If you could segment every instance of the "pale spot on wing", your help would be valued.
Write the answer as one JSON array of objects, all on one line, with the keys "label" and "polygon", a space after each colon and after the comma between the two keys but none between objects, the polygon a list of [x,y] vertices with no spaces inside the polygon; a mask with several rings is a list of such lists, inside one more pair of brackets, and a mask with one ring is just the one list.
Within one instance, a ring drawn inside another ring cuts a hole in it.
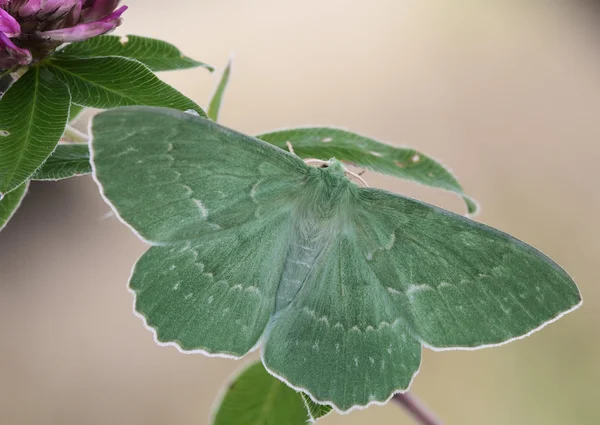
[{"label": "pale spot on wing", "polygon": [[237,284],[233,286],[230,288],[233,290],[242,290],[243,288],[241,284]]},{"label": "pale spot on wing", "polygon": [[183,185],[183,188],[186,192],[186,196],[191,196],[193,194],[193,190],[191,189],[192,188],[186,185]]},{"label": "pale spot on wing", "polygon": [[172,265],[169,267],[169,271],[170,269],[171,271],[175,269],[176,269],[176,265]]},{"label": "pale spot on wing", "polygon": [[355,366],[358,367],[359,363],[359,361],[358,357],[354,357]]},{"label": "pale spot on wing", "polygon": [[132,152],[136,152],[139,150],[135,148],[130,146],[131,147],[129,147],[123,151],[115,155],[115,156],[119,157],[127,154]]},{"label": "pale spot on wing", "polygon": [[258,288],[254,286],[249,286],[245,288],[245,291],[248,292],[253,293],[260,294],[260,292]]},{"label": "pale spot on wing", "polygon": [[400,168],[404,168],[405,166],[405,164],[400,162],[396,160],[394,162],[396,166],[398,166]]},{"label": "pale spot on wing", "polygon": [[339,322],[337,322],[333,327],[333,328],[337,328],[344,329],[344,326]]},{"label": "pale spot on wing", "polygon": [[177,290],[178,290],[180,286],[180,282],[178,282],[174,284],[172,288],[172,290],[176,291]]},{"label": "pale spot on wing", "polygon": [[395,295],[400,295],[401,293],[401,292],[391,287],[388,287],[387,290],[390,294]]},{"label": "pale spot on wing", "polygon": [[327,325],[329,326],[329,321],[327,317],[325,316],[323,316],[318,319],[318,322],[323,322]]},{"label": "pale spot on wing", "polygon": [[319,351],[319,346],[318,341],[314,343],[312,347],[313,351]]},{"label": "pale spot on wing", "polygon": [[369,360],[372,365],[373,363],[374,365],[375,361],[373,357],[369,357]]},{"label": "pale spot on wing", "polygon": [[171,143],[168,144],[167,152],[171,152],[173,149],[173,144]]},{"label": "pale spot on wing", "polygon": [[194,295],[192,293],[189,293],[184,296],[184,297],[187,301],[189,299]]},{"label": "pale spot on wing", "polygon": [[415,154],[411,159],[413,163],[419,162],[421,158],[419,154]]},{"label": "pale spot on wing", "polygon": [[429,290],[432,290],[432,287],[428,285],[424,284],[420,284],[418,285],[410,285],[407,290],[406,293],[409,297],[414,296],[414,294],[422,292]]},{"label": "pale spot on wing", "polygon": [[450,283],[446,282],[442,282],[437,286],[436,290],[437,288],[438,290],[446,287],[451,287],[452,285]]},{"label": "pale spot on wing", "polygon": [[209,304],[211,304],[213,302],[214,298],[212,295],[208,297],[207,302]]},{"label": "pale spot on wing", "polygon": [[203,218],[207,218],[208,216],[208,210],[199,199],[193,199],[193,200],[197,206]]},{"label": "pale spot on wing", "polygon": [[374,156],[379,157],[383,157],[383,154],[379,153],[380,152],[370,151],[369,153]]},{"label": "pale spot on wing", "polygon": [[396,233],[392,233],[389,241],[384,247],[387,251],[391,250],[395,242],[396,237],[395,234]]},{"label": "pale spot on wing", "polygon": [[253,201],[253,202],[257,203],[257,201],[255,197],[259,186],[262,181],[263,180],[259,180],[253,185],[250,192],[250,196]]},{"label": "pale spot on wing", "polygon": [[322,139],[322,142],[325,143],[329,143],[333,141],[333,138],[329,137],[326,137]]}]

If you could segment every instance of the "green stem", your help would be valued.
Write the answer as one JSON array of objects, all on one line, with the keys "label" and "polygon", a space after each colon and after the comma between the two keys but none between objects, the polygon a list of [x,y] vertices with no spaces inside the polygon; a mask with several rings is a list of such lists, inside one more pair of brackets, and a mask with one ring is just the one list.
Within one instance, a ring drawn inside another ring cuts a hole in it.
[{"label": "green stem", "polygon": [[393,401],[397,403],[420,425],[442,425],[444,424],[415,397],[407,392],[408,393],[399,393],[393,396]]},{"label": "green stem", "polygon": [[63,138],[67,140],[72,142],[83,143],[87,143],[89,140],[88,136],[73,127],[69,125],[67,125],[65,131],[63,135]]}]

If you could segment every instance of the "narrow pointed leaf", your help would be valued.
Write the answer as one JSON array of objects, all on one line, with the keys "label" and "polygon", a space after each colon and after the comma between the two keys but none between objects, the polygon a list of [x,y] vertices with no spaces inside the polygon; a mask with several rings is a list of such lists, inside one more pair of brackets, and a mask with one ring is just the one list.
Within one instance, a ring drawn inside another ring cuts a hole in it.
[{"label": "narrow pointed leaf", "polygon": [[89,159],[89,149],[87,143],[61,143],[40,169],[36,171],[32,178],[34,180],[59,180],[77,176],[81,176],[91,173],[91,165]]},{"label": "narrow pointed leaf", "polygon": [[209,65],[192,59],[184,55],[174,45],[160,40],[132,35],[122,37],[111,35],[104,35],[81,42],[70,44],[58,53],[57,56],[83,58],[109,56],[119,56],[137,60],[156,72],[201,67],[205,68],[212,72],[213,68]]},{"label": "narrow pointed leaf", "polygon": [[0,231],[4,228],[8,222],[12,217],[20,205],[26,194],[29,186],[29,182],[26,182],[13,191],[6,194],[0,201]]},{"label": "narrow pointed leaf", "polygon": [[231,70],[232,61],[230,60],[227,65],[222,74],[221,78],[214,94],[210,102],[209,107],[207,113],[208,117],[214,121],[218,121],[218,118],[222,102],[223,97],[229,81]]},{"label": "narrow pointed leaf", "polygon": [[79,105],[104,109],[121,106],[134,105],[161,106],[181,110],[195,110],[202,116],[206,116],[205,112],[194,102],[155,76],[150,69],[138,61],[119,57],[99,57],[82,59],[66,58],[55,58],[48,64],[49,68],[71,88],[73,102]]},{"label": "narrow pointed leaf", "polygon": [[66,85],[43,68],[33,67],[28,71],[16,82],[12,86],[0,100],[0,193],[7,193],[22,185],[44,162],[54,150],[64,130],[68,118],[70,101],[69,91]]},{"label": "narrow pointed leaf", "polygon": [[353,133],[339,129],[323,127],[304,128],[290,129],[262,134],[256,137],[283,149],[287,149],[287,142],[290,142],[296,154],[303,158],[315,158],[327,160],[333,157],[339,160],[385,174],[413,181],[424,185],[451,191],[462,197],[466,204],[469,214],[477,214],[478,204],[470,197],[465,194],[461,186],[451,172],[440,163],[429,157],[411,148],[396,147]]},{"label": "narrow pointed leaf", "polygon": [[213,418],[212,425],[303,425],[312,420],[306,408],[301,394],[295,391],[268,373],[259,361],[248,367],[230,383]]}]

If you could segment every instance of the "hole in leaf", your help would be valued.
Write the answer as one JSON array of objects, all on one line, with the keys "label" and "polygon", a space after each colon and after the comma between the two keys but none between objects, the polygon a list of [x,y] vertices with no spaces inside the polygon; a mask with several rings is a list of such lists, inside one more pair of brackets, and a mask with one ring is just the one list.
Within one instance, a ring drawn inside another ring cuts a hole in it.
[{"label": "hole in leaf", "polygon": [[124,47],[129,41],[129,40],[127,36],[122,36],[119,41],[120,41],[120,42]]},{"label": "hole in leaf", "polygon": [[0,136],[2,137],[6,137],[10,135],[10,132],[6,130],[0,130]]}]

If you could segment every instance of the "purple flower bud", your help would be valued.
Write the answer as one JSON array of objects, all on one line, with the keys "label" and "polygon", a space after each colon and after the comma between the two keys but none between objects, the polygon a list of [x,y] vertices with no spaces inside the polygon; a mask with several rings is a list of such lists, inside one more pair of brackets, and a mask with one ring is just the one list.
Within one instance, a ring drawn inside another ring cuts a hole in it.
[{"label": "purple flower bud", "polygon": [[0,71],[37,62],[50,54],[64,42],[82,41],[114,30],[121,22],[121,16],[127,8],[126,6],[116,9],[120,0],[0,0]]},{"label": "purple flower bud", "polygon": [[83,22],[89,22],[97,20],[105,17],[109,15],[118,6],[119,0],[97,0],[93,2],[86,2],[92,4],[84,10],[82,14],[83,18]]},{"label": "purple flower bud", "polygon": [[19,48],[2,32],[0,32],[0,68],[4,69],[8,69],[18,65],[27,65],[31,63],[32,57],[30,52],[26,49]]},{"label": "purple flower bud", "polygon": [[19,23],[7,12],[3,9],[0,8],[0,32],[3,32],[6,36],[11,37],[15,37],[19,36],[21,31]]},{"label": "purple flower bud", "polygon": [[35,15],[38,17],[46,16],[50,16],[54,18],[58,18],[63,17],[74,7],[78,0],[46,0],[42,2],[42,6],[39,12]]},{"label": "purple flower bud", "polygon": [[122,14],[127,8],[127,6],[123,6],[111,14],[97,21],[85,23],[81,23],[73,27],[47,31],[38,33],[41,37],[55,41],[68,42],[82,41],[96,36],[104,34],[113,30],[120,24]]},{"label": "purple flower bud", "polygon": [[38,13],[40,9],[42,4],[42,0],[28,0],[19,10],[19,16],[23,17],[27,17],[32,16]]}]

